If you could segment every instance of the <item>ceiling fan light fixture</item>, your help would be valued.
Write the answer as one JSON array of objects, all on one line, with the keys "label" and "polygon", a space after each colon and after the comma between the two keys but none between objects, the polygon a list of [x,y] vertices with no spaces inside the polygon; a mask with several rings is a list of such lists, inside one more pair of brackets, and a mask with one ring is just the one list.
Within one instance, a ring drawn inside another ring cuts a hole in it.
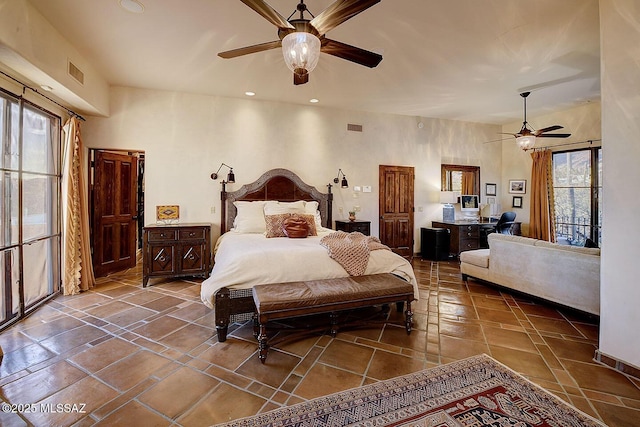
[{"label": "ceiling fan light fixture", "polygon": [[525,151],[532,148],[535,144],[536,138],[534,135],[523,135],[525,136],[520,136],[516,138],[516,141],[518,145],[521,149]]},{"label": "ceiling fan light fixture", "polygon": [[288,68],[296,74],[303,75],[312,71],[317,65],[319,59],[321,43],[318,37],[313,34],[305,32],[293,32],[282,38],[282,49],[285,62]]}]

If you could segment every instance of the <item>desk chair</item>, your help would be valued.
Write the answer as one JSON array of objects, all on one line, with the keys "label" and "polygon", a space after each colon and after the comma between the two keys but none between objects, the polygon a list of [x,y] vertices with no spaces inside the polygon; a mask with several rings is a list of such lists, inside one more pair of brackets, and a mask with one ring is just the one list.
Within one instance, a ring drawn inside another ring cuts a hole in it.
[{"label": "desk chair", "polygon": [[514,223],[516,217],[516,213],[511,211],[501,213],[501,216],[495,225],[495,232],[497,233],[511,235],[511,227]]}]

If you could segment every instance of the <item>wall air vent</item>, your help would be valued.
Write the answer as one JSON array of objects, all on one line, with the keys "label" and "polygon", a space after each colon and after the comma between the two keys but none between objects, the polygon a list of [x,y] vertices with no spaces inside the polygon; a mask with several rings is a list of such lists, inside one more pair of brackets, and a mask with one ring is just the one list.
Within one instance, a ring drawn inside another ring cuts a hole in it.
[{"label": "wall air vent", "polygon": [[347,130],[350,131],[361,132],[363,131],[363,127],[362,125],[354,124],[347,124]]},{"label": "wall air vent", "polygon": [[68,74],[73,78],[79,83],[82,85],[84,84],[84,73],[74,64],[70,61],[68,61]]}]

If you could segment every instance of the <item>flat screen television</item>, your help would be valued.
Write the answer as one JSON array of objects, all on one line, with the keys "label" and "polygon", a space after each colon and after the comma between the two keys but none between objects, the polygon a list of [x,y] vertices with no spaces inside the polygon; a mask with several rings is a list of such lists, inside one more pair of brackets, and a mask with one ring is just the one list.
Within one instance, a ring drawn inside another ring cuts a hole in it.
[{"label": "flat screen television", "polygon": [[460,195],[460,207],[461,211],[464,215],[464,219],[477,219],[479,212],[479,197],[476,195]]}]

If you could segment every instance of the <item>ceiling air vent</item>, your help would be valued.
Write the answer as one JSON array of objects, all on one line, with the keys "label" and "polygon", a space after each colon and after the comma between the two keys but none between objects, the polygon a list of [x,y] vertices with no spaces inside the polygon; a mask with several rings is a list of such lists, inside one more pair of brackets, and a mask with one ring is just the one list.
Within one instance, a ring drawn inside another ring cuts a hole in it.
[{"label": "ceiling air vent", "polygon": [[84,73],[74,64],[70,61],[68,61],[68,74],[73,78],[79,83],[82,85],[84,84]]},{"label": "ceiling air vent", "polygon": [[347,130],[350,131],[361,132],[363,131],[363,127],[362,125],[354,124],[347,124]]}]

